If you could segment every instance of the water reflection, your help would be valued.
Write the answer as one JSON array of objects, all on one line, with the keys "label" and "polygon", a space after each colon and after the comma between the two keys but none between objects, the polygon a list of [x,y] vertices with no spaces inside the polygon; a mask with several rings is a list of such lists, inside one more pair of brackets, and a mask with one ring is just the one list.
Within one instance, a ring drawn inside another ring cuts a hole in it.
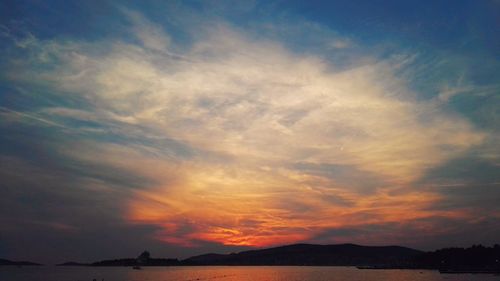
[{"label": "water reflection", "polygon": [[353,267],[274,267],[268,266],[242,267],[238,266],[232,267],[223,266],[197,267],[149,267],[142,270],[136,270],[126,267],[110,267],[106,268],[84,267],[52,267],[48,266],[36,267],[14,267],[6,266],[0,268],[0,281],[91,281],[95,279],[99,281],[219,281],[377,281],[381,280],[394,281],[435,281],[442,280],[473,281],[477,280],[486,281],[495,280],[500,281],[500,276],[476,274],[443,275],[436,271],[406,270],[359,270]]}]

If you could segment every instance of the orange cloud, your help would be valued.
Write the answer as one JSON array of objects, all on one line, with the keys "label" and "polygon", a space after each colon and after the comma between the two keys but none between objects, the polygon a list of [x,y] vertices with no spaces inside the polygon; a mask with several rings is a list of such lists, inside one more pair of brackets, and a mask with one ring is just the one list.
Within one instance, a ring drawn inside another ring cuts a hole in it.
[{"label": "orange cloud", "polygon": [[[416,98],[406,81],[396,74],[408,58],[380,60],[366,59],[363,65],[339,68],[319,56],[296,54],[277,42],[251,39],[222,24],[211,30],[177,54],[172,54],[170,36],[135,12],[125,11],[133,25],[131,31],[142,44],[136,45],[124,42],[59,43],[38,43],[46,59],[57,58],[55,66],[42,73],[34,73],[18,79],[40,80],[58,91],[76,95],[90,104],[88,111],[62,108],[47,108],[40,111],[50,117],[63,117],[115,124],[108,129],[113,136],[117,130],[132,141],[124,145],[104,143],[86,150],[81,148],[65,152],[79,158],[92,159],[128,170],[152,180],[148,185],[133,191],[124,215],[128,222],[157,225],[161,228],[155,237],[166,242],[193,247],[199,240],[231,245],[263,246],[307,240],[328,229],[372,224],[405,223],[435,216],[460,217],[464,213],[429,210],[428,206],[443,199],[437,194],[421,191],[413,185],[427,170],[440,165],[482,142],[486,135],[463,118],[440,107],[440,103]],[[293,168],[299,162],[330,170],[349,167],[335,174],[319,173]],[[357,185],[365,185],[365,191],[358,190]],[[361,179],[361,175],[371,175],[371,179]]]},{"label": "orange cloud", "polygon": [[126,219],[132,223],[153,224],[161,227],[161,231],[155,235],[160,240],[170,243],[186,246],[194,246],[201,241],[212,242],[228,245],[253,246],[258,247],[306,241],[329,229],[378,224],[396,223],[401,224],[437,216],[455,218],[465,216],[457,212],[431,211],[425,209],[441,199],[437,194],[416,191],[394,192],[392,188],[386,188],[370,195],[356,193],[338,188],[337,192],[354,203],[347,205],[336,205],[324,200],[326,190],[314,189],[314,185],[321,186],[327,179],[316,176],[307,176],[290,170],[277,176],[273,171],[253,170],[247,167],[239,171],[232,166],[200,167],[189,165],[182,174],[183,178],[177,181],[178,185],[159,187],[137,192],[135,197],[129,203]]}]

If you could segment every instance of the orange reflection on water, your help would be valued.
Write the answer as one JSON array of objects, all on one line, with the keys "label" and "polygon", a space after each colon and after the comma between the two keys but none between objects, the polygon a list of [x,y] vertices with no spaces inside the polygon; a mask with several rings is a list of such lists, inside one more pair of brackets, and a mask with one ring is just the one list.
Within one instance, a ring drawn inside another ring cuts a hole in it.
[{"label": "orange reflection on water", "polygon": [[[196,267],[170,267],[148,268],[139,271],[126,268],[118,269],[129,273],[119,280],[132,281],[155,280],[204,281],[303,281],[349,281],[353,280],[364,281],[373,281],[377,280],[394,281],[438,281],[443,280],[443,276],[437,271],[427,270],[360,270],[354,267],[334,267],[322,266],[318,267],[308,266],[209,266],[207,267],[200,266]],[[491,281],[499,279],[492,275],[474,275],[466,274],[454,276],[452,280],[461,281]],[[117,278],[106,278],[106,279],[118,280]]]}]

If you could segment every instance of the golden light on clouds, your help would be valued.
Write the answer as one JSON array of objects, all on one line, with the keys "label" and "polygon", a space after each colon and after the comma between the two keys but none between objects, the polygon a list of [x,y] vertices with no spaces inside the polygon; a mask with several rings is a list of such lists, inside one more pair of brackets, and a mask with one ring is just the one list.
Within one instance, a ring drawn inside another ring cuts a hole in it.
[{"label": "golden light on clouds", "polygon": [[[157,238],[167,242],[187,246],[195,246],[201,241],[218,243],[226,245],[264,246],[298,242],[313,238],[324,231],[330,229],[361,226],[368,224],[403,223],[438,215],[453,218],[464,218],[466,215],[451,211],[433,211],[425,209],[440,200],[439,196],[426,192],[407,191],[401,194],[391,195],[392,188],[381,187],[379,191],[369,195],[353,192],[347,188],[321,187],[325,179],[290,173],[272,178],[269,171],[249,173],[246,169],[235,171],[230,167],[202,167],[198,170],[189,166],[183,174],[186,178],[179,181],[179,186],[160,187],[137,193],[136,198],[130,202],[126,218],[132,222],[159,225],[162,229]],[[328,193],[342,197],[347,203],[340,203],[326,199]]]},{"label": "golden light on clouds", "polygon": [[111,41],[89,43],[69,42],[40,42],[40,61],[55,56],[60,64],[42,73],[31,73],[30,78],[44,81],[57,89],[87,102],[92,110],[78,110],[61,107],[46,108],[43,113],[52,116],[130,125],[123,128],[111,128],[128,137],[163,141],[164,145],[150,145],[137,141],[131,145],[86,142],[77,150],[64,152],[78,158],[92,159],[131,171],[152,180],[149,185],[133,191],[131,199],[126,202],[123,216],[127,222],[156,225],[160,228],[155,237],[165,242],[194,247],[200,241],[232,245],[265,246],[304,241],[331,229],[373,224],[403,223],[434,216],[463,217],[459,212],[429,210],[428,206],[440,200],[440,195],[419,189],[417,181],[428,169],[438,166],[483,141],[485,133],[478,131],[465,119],[440,107],[438,100],[419,100],[398,71],[410,58],[402,56],[379,60],[367,59],[340,68],[323,57],[294,53],[276,42],[249,38],[223,24],[195,40],[191,48],[181,51],[171,46],[169,36],[136,13],[126,12],[134,24],[132,30],[142,45]]}]

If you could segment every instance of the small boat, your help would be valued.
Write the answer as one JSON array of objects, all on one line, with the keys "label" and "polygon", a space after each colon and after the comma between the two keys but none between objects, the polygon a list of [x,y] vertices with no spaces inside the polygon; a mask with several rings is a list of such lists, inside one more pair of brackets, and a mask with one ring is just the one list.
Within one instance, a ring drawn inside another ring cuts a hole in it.
[{"label": "small boat", "polygon": [[133,266],[133,269],[137,270],[141,270],[142,268],[139,266]]}]

